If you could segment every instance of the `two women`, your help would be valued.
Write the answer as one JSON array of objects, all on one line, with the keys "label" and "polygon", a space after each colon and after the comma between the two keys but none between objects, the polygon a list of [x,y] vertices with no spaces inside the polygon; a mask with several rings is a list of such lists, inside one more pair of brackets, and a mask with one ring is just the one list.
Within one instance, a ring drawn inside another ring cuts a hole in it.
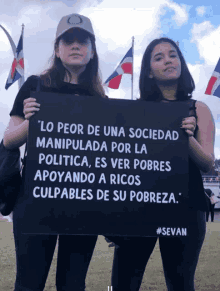
[{"label": "two women", "polygon": [[[6,148],[12,148],[19,147],[27,141],[27,137],[30,117],[40,110],[40,106],[35,99],[31,97],[31,91],[36,91],[40,84],[41,91],[50,92],[91,96],[91,98],[100,97],[105,97],[104,91],[99,78],[98,69],[98,59],[95,42],[95,37],[91,22],[87,17],[76,14],[72,14],[62,18],[57,28],[54,50],[54,56],[52,66],[45,72],[38,76],[30,76],[21,88],[15,100],[13,108],[10,114],[11,118],[4,136],[4,144]],[[19,208],[17,203],[13,212],[13,227],[16,253],[17,273],[14,291],[43,291],[52,260],[58,236],[56,235],[25,235],[21,233],[21,227],[19,217]],[[98,236],[68,235],[59,235],[58,253],[58,257],[56,279],[56,286],[58,291],[85,290],[85,279],[88,268],[96,242]],[[18,199],[22,199],[23,192],[23,188]]]},{"label": "two women", "polygon": [[[95,36],[89,19],[81,15],[74,14],[63,17],[58,25],[54,49],[55,51],[54,61],[51,68],[39,77],[35,76],[29,77],[17,95],[11,114],[11,118],[4,136],[4,145],[8,148],[18,147],[26,142],[30,117],[40,110],[40,105],[31,97],[30,92],[36,90],[39,79],[41,83],[41,91],[105,97],[103,89],[98,77],[98,59],[95,44]],[[189,189],[190,199],[189,212],[196,225],[190,229],[189,237],[179,238],[159,238],[160,247],[167,286],[169,291],[194,291],[194,275],[200,252],[205,235],[205,200],[200,170],[206,172],[212,167],[214,160],[214,123],[210,111],[204,103],[195,101],[191,111],[192,116],[184,119],[181,126],[189,137]],[[165,38],[154,41],[148,46],[143,57],[140,81],[141,100],[160,102],[178,102],[179,100],[187,102],[192,96],[194,88],[194,83],[181,52],[174,42]],[[57,235],[22,235],[18,218],[19,207],[15,207],[13,215],[14,234],[17,260],[17,275],[14,291],[43,291],[52,259],[57,239]],[[115,250],[112,278],[112,283],[114,291],[128,290],[132,291],[139,290],[146,265],[156,243],[157,237],[132,238],[110,237],[118,246]],[[59,235],[58,259],[56,283],[57,291],[85,290],[85,279],[97,237],[93,236],[71,236]]]},{"label": "two women", "polygon": [[[190,221],[194,221],[194,225],[190,225],[188,237],[160,237],[159,242],[164,272],[168,291],[194,291],[194,276],[199,257],[200,251],[204,240],[206,229],[205,213],[206,209],[206,202],[200,170],[207,173],[213,165],[214,161],[214,142],[215,128],[213,118],[209,109],[204,103],[194,100],[190,109],[190,115],[183,119],[181,127],[189,137],[189,180],[188,189],[190,198],[189,209]],[[194,83],[181,52],[175,42],[167,38],[153,40],[148,46],[143,57],[140,78],[140,94],[141,100],[160,102],[189,102],[195,87]],[[114,291],[128,290],[133,291],[138,291],[140,287],[146,265],[157,241],[157,237],[108,237],[108,238],[119,246],[115,249],[112,273],[112,284]]]}]

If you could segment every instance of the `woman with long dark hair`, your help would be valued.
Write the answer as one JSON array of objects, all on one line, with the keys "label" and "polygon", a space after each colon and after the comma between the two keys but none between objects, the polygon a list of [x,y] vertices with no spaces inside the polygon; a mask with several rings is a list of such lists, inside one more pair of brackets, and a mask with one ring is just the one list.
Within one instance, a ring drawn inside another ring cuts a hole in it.
[{"label": "woman with long dark hair", "polygon": [[[167,287],[169,291],[194,291],[194,276],[206,230],[206,223],[205,219],[206,203],[202,179],[200,171],[208,172],[214,164],[214,148],[215,128],[213,118],[209,109],[204,103],[194,100],[193,105],[190,109],[190,114],[183,119],[181,127],[189,137],[189,177],[188,192],[190,197],[189,202],[189,213],[190,219],[194,224],[189,226],[189,233],[188,237],[159,237],[159,243],[163,266]],[[175,42],[167,38],[162,38],[153,40],[147,47],[143,57],[140,76],[140,100],[159,102],[177,102],[179,101],[188,102],[195,87],[193,79],[188,69],[185,61],[178,47]],[[114,255],[112,278],[112,285],[114,291],[124,290],[135,291],[139,290],[145,269],[147,263],[157,241],[157,237],[107,237],[112,241],[117,244]]]},{"label": "woman with long dark hair", "polygon": [[[10,149],[18,147],[26,143],[30,117],[40,110],[40,104],[37,103],[35,98],[31,98],[31,91],[35,91],[39,83],[42,92],[52,92],[66,94],[73,94],[91,96],[91,98],[100,97],[105,97],[104,91],[101,84],[98,71],[98,59],[95,42],[95,37],[91,22],[87,17],[77,14],[72,14],[63,17],[59,23],[57,29],[54,50],[53,62],[50,68],[39,76],[30,76],[21,88],[15,100],[14,105],[10,113],[11,119],[4,135],[4,143],[5,147]],[[19,211],[19,207],[15,206],[13,213],[13,225],[16,253],[17,273],[14,291],[43,291],[53,256],[57,240],[58,235],[26,235],[22,234],[18,215]],[[96,242],[98,236],[68,235],[59,235],[58,254],[56,281],[57,291],[85,290],[85,278]],[[19,195],[23,196],[23,190]]]}]

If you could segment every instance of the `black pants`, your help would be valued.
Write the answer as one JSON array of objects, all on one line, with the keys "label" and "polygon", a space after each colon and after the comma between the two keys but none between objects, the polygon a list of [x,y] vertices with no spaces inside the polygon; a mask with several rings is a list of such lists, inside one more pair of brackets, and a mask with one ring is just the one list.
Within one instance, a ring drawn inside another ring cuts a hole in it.
[{"label": "black pants", "polygon": [[[166,237],[160,237],[159,242],[164,272],[164,273],[168,291],[194,291],[194,276],[199,257],[200,252],[205,236],[206,229],[205,212],[201,211],[195,211],[190,215],[194,216],[194,221],[197,221],[197,225],[193,225],[189,230],[189,237],[176,237],[172,238]],[[146,265],[157,241],[157,237],[143,237],[139,238],[135,237],[107,237],[118,245],[115,249],[112,273],[112,285],[114,291],[122,291],[126,290],[133,291],[138,291],[141,285],[142,280]]]},{"label": "black pants", "polygon": [[214,210],[215,204],[211,204],[210,199],[209,201],[209,205],[208,209],[206,213],[206,220],[208,223],[209,217],[209,212],[211,212],[211,222],[214,222]]},{"label": "black pants", "polygon": [[[20,233],[18,224],[16,220],[16,215],[13,214],[14,238],[15,242],[17,271],[14,291],[43,291],[52,260],[57,240],[58,235],[25,235]],[[98,236],[68,235],[60,235],[59,237],[56,281],[57,291],[77,291],[85,290],[85,280],[87,272],[96,242]]]}]

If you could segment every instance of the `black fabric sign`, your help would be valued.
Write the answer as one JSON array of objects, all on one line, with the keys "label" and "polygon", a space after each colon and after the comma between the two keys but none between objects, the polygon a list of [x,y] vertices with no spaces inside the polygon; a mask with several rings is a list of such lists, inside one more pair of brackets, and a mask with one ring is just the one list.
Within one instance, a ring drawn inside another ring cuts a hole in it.
[{"label": "black fabric sign", "polygon": [[184,102],[172,103],[164,103],[124,100],[110,100],[92,97],[39,92],[32,94],[41,105],[41,109],[30,120],[28,140],[28,155],[25,174],[25,191],[18,200],[23,233],[60,234],[94,234],[140,236],[188,236],[187,194],[188,180],[188,136],[180,126],[183,118],[188,116],[189,108]]}]

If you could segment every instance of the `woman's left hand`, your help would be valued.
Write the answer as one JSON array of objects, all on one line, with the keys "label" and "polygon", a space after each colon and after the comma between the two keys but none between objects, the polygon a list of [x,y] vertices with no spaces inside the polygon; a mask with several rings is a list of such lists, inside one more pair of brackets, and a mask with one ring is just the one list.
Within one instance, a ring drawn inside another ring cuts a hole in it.
[{"label": "woman's left hand", "polygon": [[192,116],[193,117],[188,117],[183,119],[181,127],[183,129],[185,129],[186,133],[190,136],[194,136],[194,132],[196,128],[196,118]]}]

